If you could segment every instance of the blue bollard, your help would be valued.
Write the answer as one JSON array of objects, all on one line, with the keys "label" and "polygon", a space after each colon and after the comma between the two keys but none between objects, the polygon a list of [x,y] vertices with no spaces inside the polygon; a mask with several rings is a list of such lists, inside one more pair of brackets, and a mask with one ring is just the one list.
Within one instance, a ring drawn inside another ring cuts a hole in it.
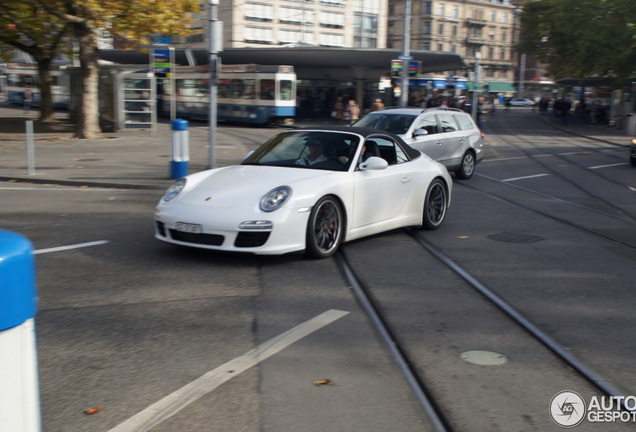
[{"label": "blue bollard", "polygon": [[38,432],[42,430],[40,405],[36,339],[34,317],[37,310],[38,299],[36,290],[33,246],[29,240],[18,234],[0,229],[0,411],[0,431]]},{"label": "blue bollard", "polygon": [[188,122],[187,120],[179,119],[171,120],[172,134],[171,165],[171,179],[180,179],[188,175],[189,153]]}]

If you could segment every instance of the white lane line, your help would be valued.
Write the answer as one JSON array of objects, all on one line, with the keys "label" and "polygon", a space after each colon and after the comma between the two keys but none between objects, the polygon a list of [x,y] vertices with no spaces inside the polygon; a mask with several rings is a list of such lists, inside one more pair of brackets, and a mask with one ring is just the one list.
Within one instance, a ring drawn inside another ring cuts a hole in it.
[{"label": "white lane line", "polygon": [[153,404],[109,431],[110,432],[142,432],[147,431],[205,395],[222,384],[262,361],[279,352],[288,346],[301,339],[348,314],[349,312],[332,309],[305,322],[275,337],[242,355],[213,370],[208,372],[200,377]]},{"label": "white lane line", "polygon": [[625,163],[620,163],[604,165],[589,167],[587,168],[591,170],[618,166],[627,165],[627,162],[623,162]]},{"label": "white lane line", "polygon": [[511,178],[502,180],[500,181],[507,182],[511,182],[513,181],[540,177],[547,176],[550,174],[539,174],[535,175],[521,177]]},{"label": "white lane line", "polygon": [[58,247],[52,248],[35,250],[33,253],[38,254],[63,251],[87,247],[96,246],[104,244],[111,242],[107,240],[101,240],[97,241],[72,245]]}]

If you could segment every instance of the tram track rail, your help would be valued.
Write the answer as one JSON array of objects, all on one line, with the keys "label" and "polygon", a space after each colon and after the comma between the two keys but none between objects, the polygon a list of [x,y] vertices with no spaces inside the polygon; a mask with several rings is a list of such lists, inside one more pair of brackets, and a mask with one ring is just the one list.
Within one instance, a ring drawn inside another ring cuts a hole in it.
[{"label": "tram track rail", "polygon": [[[339,269],[351,288],[354,295],[393,358],[422,410],[436,432],[454,432],[449,416],[439,404],[435,395],[429,388],[425,380],[417,370],[414,362],[409,356],[399,337],[382,311],[382,305],[377,302],[370,288],[359,274],[347,253],[345,245],[333,257]],[[585,381],[589,383],[603,394],[619,401],[622,409],[630,412],[634,410],[625,404],[626,395],[614,387],[514,307],[441,250],[425,238],[423,233],[416,229],[404,229],[403,232],[408,236],[428,254],[463,280],[469,287],[506,316],[534,340],[538,342]]]},{"label": "tram track rail", "polygon": [[[562,171],[554,168],[549,164],[542,161],[526,149],[508,139],[502,141],[507,145],[511,147],[540,166],[543,169],[570,185],[580,192],[610,208],[630,219],[636,222],[636,216],[630,214],[624,209],[619,207],[597,194],[582,186],[576,181],[564,175]],[[508,124],[502,125],[498,123],[497,128],[508,135],[512,136],[516,140],[529,145],[531,149],[539,150],[550,156],[574,166],[593,176],[625,189],[631,190],[629,185],[622,182],[617,181],[602,174],[596,170],[591,170],[586,166],[561,153],[552,151],[544,145],[539,145],[518,132]],[[586,146],[571,140],[556,136],[549,137],[557,142],[560,142],[578,148],[582,151],[605,155],[608,155],[606,149]],[[599,141],[605,144],[617,145],[606,141],[597,139],[593,139],[576,134],[571,134],[579,139],[589,139],[593,141]],[[563,133],[569,133],[562,129],[557,129]],[[618,159],[618,156],[610,155]],[[538,123],[542,125],[545,123]]]}]

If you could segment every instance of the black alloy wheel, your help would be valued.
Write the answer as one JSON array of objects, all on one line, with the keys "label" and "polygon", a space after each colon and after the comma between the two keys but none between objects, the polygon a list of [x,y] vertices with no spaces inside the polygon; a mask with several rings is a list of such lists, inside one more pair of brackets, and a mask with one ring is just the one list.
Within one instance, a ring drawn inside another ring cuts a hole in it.
[{"label": "black alloy wheel", "polygon": [[322,198],[314,205],[310,215],[307,228],[306,243],[307,252],[312,256],[316,258],[325,258],[331,256],[338,248],[341,242],[343,234],[343,219],[342,210],[340,204],[334,197],[327,196]]},{"label": "black alloy wheel", "polygon": [[448,194],[444,182],[438,178],[433,180],[429,186],[424,203],[423,217],[422,224],[422,228],[433,230],[437,229],[444,221],[448,205]]}]

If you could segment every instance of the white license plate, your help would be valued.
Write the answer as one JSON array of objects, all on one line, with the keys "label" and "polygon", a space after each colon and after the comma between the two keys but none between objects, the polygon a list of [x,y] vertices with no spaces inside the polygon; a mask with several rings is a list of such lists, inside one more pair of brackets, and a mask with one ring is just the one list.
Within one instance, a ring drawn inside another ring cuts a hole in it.
[{"label": "white license plate", "polygon": [[202,227],[198,224],[194,224],[178,222],[175,225],[175,229],[178,231],[190,233],[200,234],[202,231]]}]

